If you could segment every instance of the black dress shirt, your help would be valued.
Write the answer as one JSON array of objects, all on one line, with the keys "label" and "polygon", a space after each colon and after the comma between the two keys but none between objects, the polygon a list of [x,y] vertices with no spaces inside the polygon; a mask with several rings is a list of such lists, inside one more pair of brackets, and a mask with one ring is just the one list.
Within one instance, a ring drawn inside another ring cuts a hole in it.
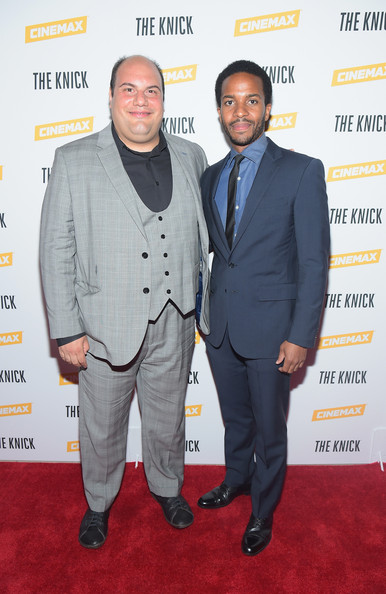
[{"label": "black dress shirt", "polygon": [[170,154],[165,137],[161,130],[159,131],[160,140],[158,145],[151,152],[138,152],[128,148],[120,139],[112,122],[112,133],[116,144],[124,167],[140,198],[149,209],[154,212],[159,212],[166,209],[170,203],[172,195],[172,174]]}]

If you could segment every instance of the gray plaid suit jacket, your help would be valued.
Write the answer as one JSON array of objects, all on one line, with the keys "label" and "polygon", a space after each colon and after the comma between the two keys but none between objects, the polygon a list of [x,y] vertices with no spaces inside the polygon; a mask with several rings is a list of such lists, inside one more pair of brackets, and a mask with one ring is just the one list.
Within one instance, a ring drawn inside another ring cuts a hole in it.
[{"label": "gray plaid suit jacket", "polygon": [[[52,338],[72,336],[85,332],[90,342],[90,352],[116,365],[124,365],[134,358],[144,338],[148,322],[148,301],[141,290],[150,284],[148,267],[141,255],[148,247],[142,223],[133,198],[135,190],[123,167],[111,130],[111,124],[101,131],[58,148],[43,203],[40,242],[40,258],[43,286]],[[201,203],[199,180],[207,165],[204,152],[198,145],[169,134],[165,135],[171,155],[175,157],[191,188],[194,198],[199,229],[203,283],[202,308],[200,324],[203,333],[209,333],[208,314],[208,236]],[[182,314],[194,309],[196,295],[186,293],[183,297]]]}]

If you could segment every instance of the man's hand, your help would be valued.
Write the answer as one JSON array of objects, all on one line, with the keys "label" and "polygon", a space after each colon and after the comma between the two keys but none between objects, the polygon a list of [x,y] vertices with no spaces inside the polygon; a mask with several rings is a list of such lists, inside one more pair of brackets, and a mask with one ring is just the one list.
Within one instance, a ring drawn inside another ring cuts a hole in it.
[{"label": "man's hand", "polygon": [[89,349],[89,345],[88,340],[86,336],[81,337],[71,342],[59,347],[59,352],[60,356],[64,361],[77,367],[87,368],[87,362],[85,356]]},{"label": "man's hand", "polygon": [[302,367],[305,361],[307,353],[307,349],[287,341],[284,341],[280,346],[279,354],[277,359],[276,364],[284,363],[279,369],[280,372],[286,373],[290,374],[296,371]]}]

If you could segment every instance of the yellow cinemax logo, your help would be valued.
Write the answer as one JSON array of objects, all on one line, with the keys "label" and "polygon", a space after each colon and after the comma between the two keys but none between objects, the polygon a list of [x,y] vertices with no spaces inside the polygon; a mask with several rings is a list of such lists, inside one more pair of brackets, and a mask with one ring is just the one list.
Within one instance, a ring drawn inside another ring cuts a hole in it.
[{"label": "yellow cinemax logo", "polygon": [[261,16],[259,16],[243,19],[236,20],[235,27],[234,36],[240,36],[254,34],[258,33],[297,27],[299,22],[300,10],[293,10],[295,11],[290,11]]},{"label": "yellow cinemax logo", "polygon": [[3,178],[3,166],[0,165],[0,180],[4,179]]},{"label": "yellow cinemax logo", "polygon": [[67,442],[67,452],[79,452],[80,450],[80,448],[79,441],[69,441],[71,442]]},{"label": "yellow cinemax logo", "polygon": [[50,39],[86,33],[87,27],[87,16],[77,17],[64,20],[56,21],[28,26],[25,29],[25,43],[28,43]]},{"label": "yellow cinemax logo", "polygon": [[378,264],[380,260],[381,253],[381,249],[376,250],[372,250],[357,252],[335,255],[330,256],[330,263],[329,268],[336,268],[354,266],[372,264]]},{"label": "yellow cinemax logo", "polygon": [[59,377],[59,385],[62,386],[76,384],[80,383],[79,382],[79,373],[77,372],[67,372],[69,373],[60,374]]},{"label": "yellow cinemax logo", "polygon": [[323,337],[320,338],[319,344],[318,348],[321,349],[343,347],[355,345],[366,344],[371,343],[374,331],[368,331],[366,332],[354,333]]},{"label": "yellow cinemax logo", "polygon": [[195,334],[195,344],[199,344],[201,339],[201,337],[198,331],[196,331]]},{"label": "yellow cinemax logo", "polygon": [[164,77],[164,81],[165,85],[170,84],[186,82],[196,80],[197,69],[197,65],[189,65],[167,69],[163,69],[162,72]]},{"label": "yellow cinemax logo", "polygon": [[271,116],[269,123],[268,131],[273,131],[292,128],[295,128],[297,115],[297,111],[293,113],[282,114]]},{"label": "yellow cinemax logo", "polygon": [[313,412],[312,421],[318,421],[334,419],[348,417],[363,416],[366,408],[366,404],[359,405],[350,405],[346,407],[341,407],[326,409],[316,410]]},{"label": "yellow cinemax logo", "polygon": [[19,415],[32,414],[32,403],[23,403],[19,404],[3,405],[0,408],[0,416],[12,416]]},{"label": "yellow cinemax logo", "polygon": [[0,267],[11,266],[12,266],[13,262],[13,253],[11,252],[9,253],[4,253],[0,254]]},{"label": "yellow cinemax logo", "polygon": [[202,405],[192,405],[188,406],[185,406],[185,416],[188,417],[201,416]]},{"label": "yellow cinemax logo", "polygon": [[386,160],[381,160],[377,161],[369,162],[333,167],[329,168],[327,179],[328,182],[367,177],[385,175],[386,171]]},{"label": "yellow cinemax logo", "polygon": [[22,333],[21,331],[19,332],[13,332],[0,334],[0,346],[19,344],[23,343],[22,342]]},{"label": "yellow cinemax logo", "polygon": [[80,134],[91,132],[93,129],[93,117],[86,118],[83,118],[59,122],[40,125],[35,127],[35,141]]},{"label": "yellow cinemax logo", "polygon": [[374,65],[361,66],[337,70],[333,72],[332,82],[331,86],[337,86],[341,85],[385,79],[386,77],[386,63],[372,64]]}]

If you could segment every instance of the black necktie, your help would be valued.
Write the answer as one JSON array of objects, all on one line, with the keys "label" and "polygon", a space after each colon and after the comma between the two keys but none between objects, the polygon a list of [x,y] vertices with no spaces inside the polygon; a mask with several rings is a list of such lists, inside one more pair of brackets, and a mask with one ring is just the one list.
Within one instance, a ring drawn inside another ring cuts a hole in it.
[{"label": "black necktie", "polygon": [[232,248],[235,224],[235,205],[236,201],[237,181],[239,173],[239,168],[241,160],[245,157],[241,154],[237,154],[234,159],[234,165],[232,169],[229,177],[228,188],[228,195],[227,212],[226,225],[225,232],[229,247]]}]

